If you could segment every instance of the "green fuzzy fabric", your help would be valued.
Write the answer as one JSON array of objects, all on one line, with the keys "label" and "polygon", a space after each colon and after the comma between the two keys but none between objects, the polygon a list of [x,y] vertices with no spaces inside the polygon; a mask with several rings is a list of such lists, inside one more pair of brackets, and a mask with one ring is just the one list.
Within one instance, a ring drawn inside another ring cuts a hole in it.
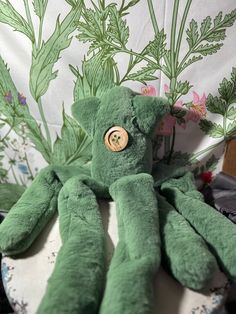
[{"label": "green fuzzy fabric", "polygon": [[[101,100],[98,107],[98,99],[94,97],[77,102],[72,107],[72,112],[86,131],[93,134],[92,156],[93,156],[91,168],[92,177],[101,182],[109,186],[115,181],[123,176],[145,172],[146,173],[151,173],[152,167],[152,144],[151,139],[155,126],[160,122],[162,117],[169,111],[169,106],[165,100],[157,97],[153,97],[141,96],[136,94],[128,88],[121,87],[117,87],[110,90]],[[118,152],[109,151],[104,144],[104,135],[112,126],[119,126],[123,128],[128,132],[129,138],[129,145],[122,151]],[[96,108],[96,119],[92,121],[90,112],[91,108]],[[144,120],[147,126],[145,129],[142,124],[138,123]],[[87,131],[86,127],[90,128]]]},{"label": "green fuzzy fabric", "polygon": [[[58,200],[58,205],[60,228],[60,232],[62,240],[62,246],[58,254],[54,271],[48,283],[47,290],[39,308],[37,314],[49,313],[53,314],[64,313],[96,313],[101,300],[105,279],[105,263],[106,259],[105,250],[105,235],[99,210],[96,198],[96,194],[100,194],[103,189],[106,194],[105,188],[86,175],[78,175],[68,180],[63,187],[60,192]],[[62,301],[67,299],[67,302]]]},{"label": "green fuzzy fabric", "polygon": [[30,246],[49,220],[52,218],[56,211],[57,207],[57,201],[58,193],[62,185],[61,184],[51,167],[49,167],[42,170],[40,174],[36,178],[33,183],[25,192],[19,200],[10,211],[6,218],[0,226],[0,247],[1,251],[8,255],[14,255],[23,252],[30,247]]},{"label": "green fuzzy fabric", "polygon": [[[36,314],[135,314],[151,314],[153,309],[153,281],[161,261],[174,277],[184,285],[193,289],[199,289],[205,286],[211,279],[218,267],[216,260],[232,279],[236,280],[236,251],[234,247],[236,238],[236,228],[232,223],[204,203],[200,194],[195,188],[192,175],[184,168],[178,168],[159,163],[152,166],[152,134],[162,118],[170,109],[167,101],[157,97],[141,96],[125,87],[115,87],[109,91],[100,99],[93,97],[79,101],[72,106],[72,112],[79,122],[93,139],[91,172],[89,167],[61,166],[50,166],[42,170],[31,185],[13,207],[0,227],[0,251],[10,255],[15,255],[27,250],[57,210],[58,211],[62,245],[57,257],[55,268],[48,282],[47,289]],[[106,257],[105,234],[97,201],[98,197],[116,201],[119,241],[106,275]],[[128,144],[122,151],[116,152],[108,150],[104,142],[105,133],[114,126],[122,127],[128,133]]]},{"label": "green fuzzy fabric", "polygon": [[236,227],[228,219],[208,205],[203,202],[203,197],[201,193],[197,191],[194,185],[192,173],[186,173],[182,178],[173,178],[162,184],[161,190],[168,200],[183,216],[204,239],[208,244],[211,251],[216,257],[220,265],[231,280],[236,281],[236,252],[235,248],[236,238]]},{"label": "green fuzzy fabric", "polygon": [[157,207],[157,203],[153,186],[153,179],[151,175],[142,173],[141,174],[126,176],[118,180],[111,185],[110,190],[111,195],[117,206],[117,217],[119,229],[119,242],[117,247],[108,272],[106,289],[102,304],[100,311],[101,314],[115,314],[126,313],[147,314],[152,312],[153,300],[152,301],[153,291],[152,281],[158,269],[160,262],[160,252],[159,221]]},{"label": "green fuzzy fabric", "polygon": [[3,183],[1,184],[0,185],[0,210],[3,211],[7,211],[11,209],[12,207],[18,200],[24,192],[26,188],[23,186],[16,184],[7,183]]},{"label": "green fuzzy fabric", "polygon": [[211,279],[213,274],[218,268],[215,257],[210,252],[202,237],[197,234],[191,226],[184,218],[183,216],[178,213],[172,205],[168,203],[164,197],[157,194],[159,208],[160,222],[160,230],[162,243],[163,259],[163,266],[169,270],[174,277],[183,285],[195,290],[198,290],[206,286]]}]

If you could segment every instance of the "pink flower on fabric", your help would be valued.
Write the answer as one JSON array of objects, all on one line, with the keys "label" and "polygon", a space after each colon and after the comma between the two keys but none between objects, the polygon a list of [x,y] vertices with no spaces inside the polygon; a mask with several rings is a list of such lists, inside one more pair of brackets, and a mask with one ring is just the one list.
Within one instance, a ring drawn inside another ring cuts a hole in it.
[{"label": "pink flower on fabric", "polygon": [[[171,135],[173,131],[173,127],[175,126],[177,119],[173,116],[169,114],[164,118],[163,119],[157,132],[158,135],[169,136]],[[183,102],[182,100],[178,100],[174,105],[174,107],[175,109],[186,110],[183,106]],[[167,93],[169,92],[169,87],[166,83],[164,86],[164,90],[166,94]],[[180,126],[185,129],[186,127],[186,123],[182,123]]]},{"label": "pink flower on fabric", "polygon": [[176,101],[176,103],[174,105],[175,108],[178,108],[183,109],[183,101],[181,100],[180,100]]},{"label": "pink flower on fabric", "polygon": [[141,88],[141,94],[145,96],[156,96],[157,94],[155,87],[151,85],[148,85]]},{"label": "pink flower on fabric", "polygon": [[170,90],[168,85],[166,84],[164,84],[164,91],[165,93],[169,93]]},{"label": "pink flower on fabric", "polygon": [[161,122],[161,123],[157,131],[157,135],[169,136],[171,135],[173,131],[173,127],[175,126],[176,122],[176,118],[170,115],[167,115]]},{"label": "pink flower on fabric", "polygon": [[193,92],[193,100],[192,105],[186,116],[186,122],[191,120],[192,121],[196,123],[197,122],[203,117],[206,116],[207,111],[206,110],[206,98],[207,100],[205,93],[204,93],[201,98],[196,92]]}]

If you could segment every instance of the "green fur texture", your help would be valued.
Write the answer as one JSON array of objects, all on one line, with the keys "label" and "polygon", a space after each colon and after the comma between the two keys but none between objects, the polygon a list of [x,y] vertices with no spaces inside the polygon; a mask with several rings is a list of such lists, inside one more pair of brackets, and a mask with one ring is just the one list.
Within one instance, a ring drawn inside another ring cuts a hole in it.
[{"label": "green fur texture", "polygon": [[158,269],[160,262],[160,252],[159,221],[157,207],[157,203],[153,186],[153,179],[151,175],[143,173],[122,177],[112,184],[110,188],[110,193],[117,206],[117,217],[119,229],[119,243],[109,269],[107,279],[107,283],[103,300],[100,312],[102,314],[111,314],[128,313],[147,314],[152,312],[152,301],[153,292],[152,281]]},{"label": "green fur texture", "polygon": [[195,290],[198,290],[204,287],[211,279],[213,274],[218,268],[215,257],[209,251],[206,244],[201,236],[196,233],[189,223],[185,220],[183,216],[178,213],[172,205],[167,202],[165,198],[157,194],[159,208],[160,222],[160,230],[162,243],[163,257],[163,265],[167,270],[171,272],[174,277],[185,286]]},{"label": "green fur texture", "polygon": [[192,173],[186,173],[182,178],[175,178],[168,180],[162,185],[161,190],[168,200],[183,216],[203,238],[208,244],[211,251],[216,257],[219,264],[232,281],[236,281],[236,252],[235,248],[236,236],[236,227],[224,216],[203,202],[203,195],[195,189],[193,177]]},{"label": "green fur texture", "polygon": [[[150,97],[138,95],[129,89],[122,87],[115,87],[108,92],[101,100],[98,107],[98,99],[94,97],[77,102],[72,107],[72,113],[78,120],[88,133],[93,134],[92,158],[91,173],[93,178],[109,186],[118,179],[124,176],[141,173],[151,173],[152,167],[152,133],[162,118],[169,110],[169,106],[165,100],[157,97]],[[129,143],[126,149],[117,153],[108,150],[104,144],[104,137],[106,132],[113,126],[119,126],[123,128],[128,132],[129,138]],[[92,123],[90,113],[91,107],[96,109],[96,118]],[[142,125],[145,120],[146,128]]]},{"label": "green fur texture", "polygon": [[[0,251],[10,255],[15,255],[27,250],[52,216],[58,210],[62,244],[56,260],[55,268],[48,282],[47,289],[36,314],[151,314],[153,307],[153,282],[161,260],[164,266],[182,284],[193,289],[201,289],[210,281],[219,264],[232,279],[236,280],[236,252],[235,248],[236,230],[234,225],[204,203],[200,194],[195,188],[192,175],[183,168],[157,164],[152,167],[152,140],[153,132],[170,108],[166,100],[156,97],[141,96],[127,88],[115,87],[109,91],[100,99],[93,97],[79,101],[72,106],[72,113],[87,132],[93,138],[91,172],[89,167],[61,166],[51,165],[40,172],[32,184],[13,207],[0,227]],[[113,199],[116,203],[119,237],[119,241],[107,273],[106,264],[105,232],[102,223],[97,198]],[[122,127],[128,133],[128,144],[123,151],[115,152],[107,149],[104,143],[105,133],[114,126]]]}]

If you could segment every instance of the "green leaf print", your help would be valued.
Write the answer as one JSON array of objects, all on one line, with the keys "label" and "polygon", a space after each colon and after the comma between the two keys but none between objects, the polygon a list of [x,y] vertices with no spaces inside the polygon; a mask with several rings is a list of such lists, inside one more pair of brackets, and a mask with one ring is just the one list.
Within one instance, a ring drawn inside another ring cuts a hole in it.
[{"label": "green leaf print", "polygon": [[[226,102],[228,106],[236,102],[236,80],[230,81],[225,78],[224,78],[222,82],[221,81],[220,86],[218,90],[220,94],[222,99]],[[232,77],[233,79],[233,76]]]},{"label": "green leaf print", "polygon": [[134,6],[139,2],[141,1],[139,0],[134,0],[128,1],[127,5],[125,2],[125,1],[126,0],[122,1],[121,7],[119,11],[119,12],[122,16],[127,14],[126,12],[130,7]]},{"label": "green leaf print", "polygon": [[206,43],[208,44],[200,45],[192,51],[194,52],[192,53],[199,53],[203,56],[211,55],[217,52],[223,45],[222,43],[210,44]]},{"label": "green leaf print", "polygon": [[236,108],[235,107],[231,107],[228,111],[227,114],[227,118],[230,120],[236,120]]},{"label": "green leaf print", "polygon": [[203,21],[201,24],[201,26],[200,30],[201,36],[202,36],[206,35],[209,30],[210,30],[212,21],[210,16],[207,16]]},{"label": "green leaf print", "polygon": [[[63,112],[63,125],[60,136],[55,141],[52,154],[50,133],[46,119],[43,112],[42,96],[47,92],[51,81],[57,77],[57,72],[54,68],[61,55],[62,51],[70,45],[73,31],[78,28],[78,39],[87,44],[88,50],[81,67],[69,66],[75,76],[74,101],[90,96],[101,96],[107,89],[131,80],[147,84],[147,81],[157,80],[156,71],[160,70],[168,79],[168,98],[172,106],[178,101],[182,102],[181,96],[188,94],[192,86],[189,82],[184,80],[180,75],[186,68],[210,55],[217,53],[221,48],[226,37],[226,30],[233,25],[236,19],[236,9],[227,14],[220,13],[214,17],[208,16],[198,23],[195,19],[188,20],[192,0],[185,0],[182,17],[180,16],[179,5],[180,1],[174,1],[170,36],[166,36],[166,30],[158,27],[152,0],[144,1],[150,13],[150,20],[153,26],[154,34],[149,43],[139,51],[135,51],[127,46],[131,29],[124,18],[140,0],[107,1],[103,0],[92,1],[72,0],[65,0],[71,10],[64,20],[57,19],[55,29],[47,41],[43,43],[44,15],[49,0],[34,0],[30,3],[39,19],[36,30],[32,21],[29,2],[24,0],[26,18],[22,17],[7,0],[0,1],[0,21],[7,24],[26,35],[32,42],[32,63],[30,71],[30,90],[37,103],[47,137],[47,141],[37,122],[30,114],[27,105],[22,105],[19,100],[19,94],[4,63],[0,64],[0,104],[1,110],[10,125],[14,126],[16,132],[23,123],[27,128],[27,134],[32,140],[47,162],[71,164],[77,159],[84,162],[90,157],[90,139],[84,135],[77,122]],[[224,79],[219,87],[219,95],[215,96],[209,95],[206,104],[208,110],[212,113],[221,115],[222,123],[217,124],[205,119],[200,122],[201,129],[210,136],[224,140],[235,132],[236,109],[234,105],[236,98],[236,72],[234,68],[230,79]],[[196,155],[174,152],[175,133],[173,132],[172,143],[165,144],[166,151],[170,152],[168,162],[172,158],[179,162],[183,162],[189,164],[196,161]],[[115,61],[118,54],[125,54],[129,59],[127,69],[122,72]],[[177,109],[172,109],[178,124],[185,124],[185,112]],[[197,110],[200,106],[204,107],[205,103],[204,98],[199,95],[199,101],[195,104],[190,100],[189,110]],[[185,33],[188,45],[186,55],[182,45]]]},{"label": "green leaf print", "polygon": [[8,66],[4,62],[4,61],[0,55],[0,58],[0,99],[0,103],[1,105],[6,102],[4,98],[7,93],[7,92],[11,92],[11,97],[12,97],[11,101],[14,103],[16,103],[18,102],[17,91],[13,82],[10,75]]},{"label": "green leaf print", "polygon": [[126,26],[126,21],[122,19],[118,12],[116,7],[112,6],[109,11],[110,11],[110,15],[109,13],[110,19],[110,23],[108,24],[107,33],[110,37],[114,43],[118,44],[123,47],[125,47],[129,37],[129,29],[127,25]]},{"label": "green leaf print", "polygon": [[127,77],[128,80],[138,81],[144,84],[146,84],[146,81],[154,80],[158,78],[154,74],[156,71],[156,69],[154,69],[151,67],[143,67],[135,73],[129,74]]},{"label": "green leaf print", "polygon": [[218,90],[220,96],[218,97],[213,97],[210,93],[207,99],[206,106],[208,110],[212,113],[220,114],[220,115],[224,116],[229,119],[233,120],[235,116],[236,107],[229,107],[236,102],[236,70],[234,67],[232,70],[231,76],[231,80],[224,78],[220,84]]},{"label": "green leaf print", "polygon": [[74,7],[75,5],[76,7],[76,5],[78,1],[79,0],[65,0],[68,4]]},{"label": "green leaf print", "polygon": [[40,18],[42,18],[45,12],[47,6],[48,0],[34,0],[33,3],[34,8],[36,15]]},{"label": "green leaf print", "polygon": [[201,42],[203,41],[207,41],[211,42],[215,41],[217,42],[225,39],[225,32],[227,27],[231,27],[234,23],[236,19],[236,10],[234,10],[230,13],[225,15],[225,16],[222,20],[222,12],[221,12],[215,17],[214,22],[212,27],[212,20],[210,16],[206,17],[201,24],[200,30],[200,34],[199,32],[199,28],[197,23],[193,18],[190,24],[189,29],[187,29],[187,35],[188,35],[187,39],[190,48],[193,48]]},{"label": "green leaf print", "polygon": [[46,161],[49,162],[50,160],[50,148],[41,131],[35,119],[31,115],[28,108],[27,104],[21,104],[19,97],[20,95],[17,90],[12,80],[10,75],[9,70],[0,55],[0,109],[1,113],[5,116],[7,120],[9,125],[13,128],[15,132],[20,134],[19,124],[25,124],[27,128],[26,134],[32,141],[35,145],[36,149],[40,152]]},{"label": "green leaf print", "polygon": [[[219,95],[214,97],[210,94],[207,98],[206,105],[207,110],[213,114],[217,114],[222,116],[222,125],[214,123],[206,119],[201,120],[199,125],[200,125],[201,130],[210,136],[214,138],[224,138],[220,142],[213,145],[215,147],[220,144],[225,140],[236,134],[236,109],[235,105],[236,101],[236,69],[232,68],[231,76],[231,80],[224,78],[220,84],[218,89]],[[206,150],[203,150],[205,154]]]},{"label": "green leaf print", "polygon": [[158,65],[160,65],[161,58],[166,55],[167,52],[166,47],[166,34],[164,33],[164,29],[161,30],[157,35],[156,33],[155,39],[149,43],[145,50],[145,53],[150,56],[154,58],[157,62]]},{"label": "green leaf print", "polygon": [[[189,46],[189,50],[185,56],[179,64],[177,71],[178,75],[189,65],[202,59],[201,57],[204,56],[211,55],[219,51],[223,45],[222,41],[226,39],[226,28],[231,27],[234,23],[236,19],[236,9],[231,12],[232,13],[226,14],[224,17],[221,11],[214,19],[212,24],[212,18],[208,15],[202,22],[200,27],[196,21],[197,20],[192,19],[186,32],[187,36],[187,41]],[[194,55],[194,57],[191,56]]]},{"label": "green leaf print", "polygon": [[188,61],[183,64],[182,69],[183,70],[192,64],[203,59],[203,56],[201,55],[197,56],[193,56],[192,58],[188,59]]},{"label": "green leaf print", "polygon": [[223,41],[226,37],[226,30],[224,29],[222,29],[211,33],[207,38],[207,40],[206,38],[207,42],[218,42]]},{"label": "green leaf print", "polygon": [[193,18],[190,23],[189,30],[188,28],[186,32],[188,37],[187,38],[188,43],[190,48],[194,47],[196,44],[199,37],[198,29],[198,25],[196,21]]},{"label": "green leaf print", "polygon": [[104,56],[106,51],[106,53],[111,56],[113,52],[123,47],[124,49],[129,37],[129,29],[124,19],[122,19],[122,14],[118,10],[115,3],[111,3],[105,7],[99,8],[92,2],[94,8],[84,8],[82,15],[84,21],[79,21],[78,24],[79,35],[77,37],[80,41],[84,42],[90,42],[91,44],[88,53],[92,52],[96,49],[103,49]]},{"label": "green leaf print", "polygon": [[84,131],[80,127],[76,120],[67,115],[63,109],[63,124],[61,132],[61,138],[58,136],[54,144],[53,151],[53,156],[51,162],[55,164],[81,164],[91,160],[91,140]]},{"label": "green leaf print", "polygon": [[232,94],[234,90],[234,84],[225,78],[224,78],[222,82],[221,81],[220,86],[218,90],[220,94],[222,99],[224,99],[228,104],[228,102],[232,96]]},{"label": "green leaf print", "polygon": [[105,35],[104,22],[104,18],[106,17],[107,18],[109,11],[107,7],[104,11],[99,10],[95,5],[95,10],[94,10],[90,8],[84,8],[82,12],[82,14],[84,21],[79,21],[78,24],[79,35],[77,35],[77,38],[81,41],[85,43],[88,42],[93,42],[93,45],[99,47],[100,45],[101,39],[102,41]]},{"label": "green leaf print", "polygon": [[36,101],[43,95],[45,94],[49,86],[51,80],[56,79],[58,71],[53,71],[53,67],[58,60],[60,56],[61,51],[69,46],[71,42],[72,38],[69,38],[69,36],[76,28],[75,23],[80,17],[81,12],[82,8],[82,1],[76,7],[72,9],[62,22],[60,22],[58,17],[55,30],[46,43],[43,43],[41,49],[37,53],[37,54],[32,56],[32,64],[30,72],[30,89],[32,94]]},{"label": "green leaf print", "polygon": [[218,97],[213,97],[212,93],[211,95],[210,93],[208,97],[207,96],[206,107],[209,112],[222,115],[226,115],[225,114],[227,110],[227,106],[225,102],[221,99]]},{"label": "green leaf print", "polygon": [[222,20],[222,12],[219,12],[219,13],[214,20],[214,28],[216,28],[231,27],[234,23],[236,19],[236,9],[230,13],[225,15],[225,16]]},{"label": "green leaf print", "polygon": [[8,120],[10,125],[12,125],[15,132],[20,134],[20,131],[19,124],[24,124],[26,127],[26,136],[31,139],[31,140],[35,146],[36,149],[41,153],[45,160],[49,163],[50,161],[50,148],[47,141],[45,139],[38,124],[35,119],[31,116],[27,106],[22,106],[22,105],[18,103],[19,104],[13,104],[10,106],[7,104],[1,105],[1,110],[4,115]]},{"label": "green leaf print", "polygon": [[224,131],[223,127],[219,124],[217,124],[205,119],[202,119],[199,124],[201,130],[206,134],[214,138],[220,138],[224,136]]},{"label": "green leaf print", "polygon": [[222,19],[223,14],[221,10],[216,17],[214,19],[214,26],[215,28],[219,26],[222,20]]},{"label": "green leaf print", "polygon": [[231,76],[231,80],[234,82],[236,82],[236,68],[234,67],[233,66]]},{"label": "green leaf print", "polygon": [[28,23],[14,8],[8,0],[4,1],[0,1],[0,22],[7,24],[14,28],[14,30],[18,31],[24,34],[33,42],[34,42],[34,35],[33,31],[31,27]]},{"label": "green leaf print", "polygon": [[226,132],[227,130],[227,136],[234,136],[236,133],[236,120],[234,120],[234,121],[228,124],[227,128]]},{"label": "green leaf print", "polygon": [[114,71],[113,67],[114,65],[114,60],[110,59],[103,61],[103,57],[101,52],[89,59],[83,61],[82,66],[82,73],[80,74],[79,70],[74,68],[70,66],[73,73],[76,75],[77,79],[75,83],[74,92],[74,101],[85,98],[85,97],[94,96],[100,97],[102,94],[114,86]]},{"label": "green leaf print", "polygon": [[179,81],[180,82],[177,82],[175,91],[177,94],[186,95],[190,90],[192,86],[188,81],[183,82]]}]

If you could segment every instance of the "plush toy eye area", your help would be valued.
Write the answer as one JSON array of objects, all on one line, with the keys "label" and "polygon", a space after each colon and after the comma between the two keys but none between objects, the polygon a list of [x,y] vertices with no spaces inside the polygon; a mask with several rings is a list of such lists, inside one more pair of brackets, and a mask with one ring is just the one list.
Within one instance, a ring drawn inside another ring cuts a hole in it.
[{"label": "plush toy eye area", "polygon": [[119,126],[113,126],[107,131],[104,138],[104,142],[107,149],[114,152],[118,152],[123,150],[127,147],[129,138],[128,136],[128,132],[123,128]]}]

